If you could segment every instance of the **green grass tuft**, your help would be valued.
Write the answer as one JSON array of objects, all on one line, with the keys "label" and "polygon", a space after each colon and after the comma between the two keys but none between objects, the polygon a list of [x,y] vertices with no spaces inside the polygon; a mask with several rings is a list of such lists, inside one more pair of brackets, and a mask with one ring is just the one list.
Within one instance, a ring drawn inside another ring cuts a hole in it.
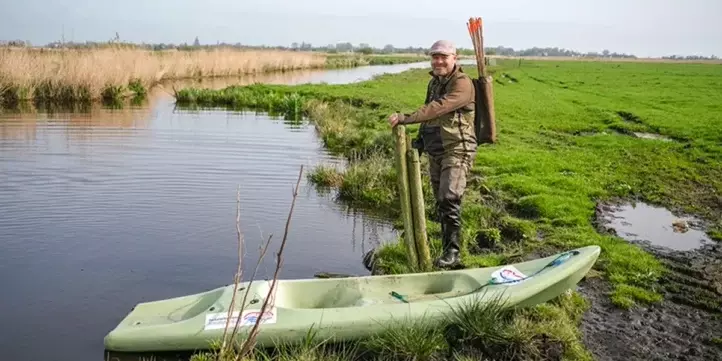
[{"label": "green grass tuft", "polygon": [[341,186],[344,180],[343,171],[335,167],[324,165],[319,165],[307,174],[307,178],[314,184],[320,187],[330,187],[337,188]]},{"label": "green grass tuft", "polygon": [[433,322],[425,319],[411,321],[405,320],[400,320],[384,327],[383,331],[379,334],[363,341],[360,345],[380,359],[428,361],[436,359],[442,354],[448,351],[448,346],[444,338],[443,328],[439,326],[439,322]]},{"label": "green grass tuft", "polygon": [[631,286],[626,284],[619,284],[611,294],[611,299],[614,304],[621,308],[628,309],[635,305],[636,302],[655,303],[662,301],[662,296],[658,293],[635,286]]},{"label": "green grass tuft", "polygon": [[722,221],[719,222],[719,223],[713,226],[709,229],[708,234],[712,240],[714,240],[718,242],[722,242]]},{"label": "green grass tuft", "polygon": [[145,98],[147,95],[147,90],[146,86],[144,86],[141,80],[137,78],[135,78],[130,81],[128,85],[128,90],[132,92],[135,95],[133,95],[135,99],[141,98]]}]

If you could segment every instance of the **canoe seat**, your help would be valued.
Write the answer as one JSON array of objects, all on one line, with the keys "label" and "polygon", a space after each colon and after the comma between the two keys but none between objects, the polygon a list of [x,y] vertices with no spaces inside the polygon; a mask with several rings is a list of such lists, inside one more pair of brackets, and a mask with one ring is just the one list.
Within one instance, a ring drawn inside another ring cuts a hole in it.
[{"label": "canoe seat", "polygon": [[374,304],[393,304],[403,302],[389,294],[393,291],[403,296],[408,302],[433,300],[461,296],[472,292],[482,285],[477,280],[468,274],[458,273],[444,273],[440,272],[435,274],[417,274],[398,276],[381,277],[361,280],[357,278],[315,280],[311,281],[291,281],[280,284],[276,296],[275,304],[279,307],[305,309],[359,307]]}]

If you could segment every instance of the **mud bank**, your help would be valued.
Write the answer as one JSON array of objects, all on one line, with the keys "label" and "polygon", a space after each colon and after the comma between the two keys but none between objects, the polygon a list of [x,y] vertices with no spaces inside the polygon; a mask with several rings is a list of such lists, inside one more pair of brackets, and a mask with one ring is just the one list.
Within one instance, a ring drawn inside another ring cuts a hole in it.
[{"label": "mud bank", "polygon": [[[581,284],[580,291],[590,302],[590,308],[584,316],[581,327],[585,344],[598,360],[722,360],[722,347],[717,340],[722,336],[722,247],[714,242],[704,242],[696,248],[684,247],[661,246],[652,242],[664,242],[662,234],[652,240],[641,237],[630,237],[630,233],[620,234],[612,225],[622,204],[598,204],[596,211],[596,225],[599,232],[616,234],[639,246],[662,260],[669,270],[659,282],[659,292],[665,296],[661,303],[624,310],[612,304],[608,295],[611,289],[607,283],[600,279],[589,279]],[[675,229],[678,238],[683,238],[686,230]],[[654,223],[655,219],[646,218],[647,222]],[[698,226],[702,227],[701,223],[692,221]],[[667,219],[658,219],[661,223]]]}]

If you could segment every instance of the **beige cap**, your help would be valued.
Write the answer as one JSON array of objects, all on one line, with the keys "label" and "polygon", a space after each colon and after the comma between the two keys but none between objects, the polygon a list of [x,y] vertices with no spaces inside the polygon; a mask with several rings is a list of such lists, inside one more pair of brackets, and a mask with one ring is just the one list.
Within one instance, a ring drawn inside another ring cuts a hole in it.
[{"label": "beige cap", "polygon": [[451,55],[456,55],[456,47],[451,41],[447,40],[438,40],[431,46],[430,55],[438,54]]}]

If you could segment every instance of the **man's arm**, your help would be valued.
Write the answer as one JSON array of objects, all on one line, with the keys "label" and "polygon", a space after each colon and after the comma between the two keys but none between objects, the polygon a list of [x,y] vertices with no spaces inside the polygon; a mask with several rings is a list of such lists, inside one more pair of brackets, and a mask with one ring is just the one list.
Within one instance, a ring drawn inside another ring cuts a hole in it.
[{"label": "man's arm", "polygon": [[405,124],[421,123],[435,118],[443,114],[451,112],[461,108],[474,101],[474,89],[470,78],[465,77],[454,82],[451,86],[448,93],[444,95],[441,99],[431,102],[423,106],[413,113],[409,115],[405,115],[399,122]]}]

